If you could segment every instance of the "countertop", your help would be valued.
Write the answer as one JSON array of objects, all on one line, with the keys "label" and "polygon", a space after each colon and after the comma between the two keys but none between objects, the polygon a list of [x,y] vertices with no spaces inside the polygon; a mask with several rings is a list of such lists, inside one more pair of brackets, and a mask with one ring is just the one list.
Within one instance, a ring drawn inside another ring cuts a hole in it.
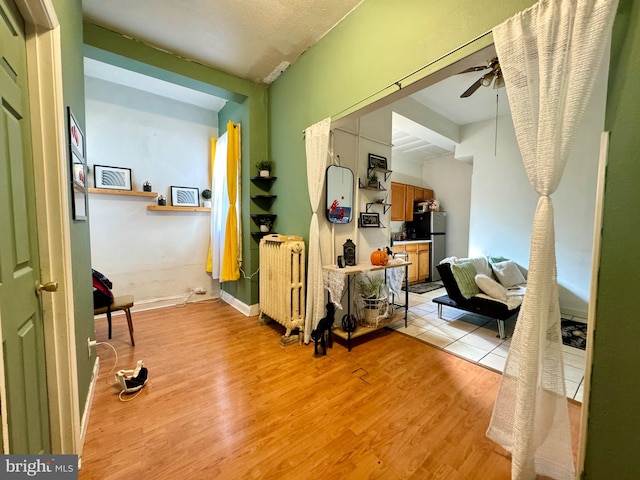
[{"label": "countertop", "polygon": [[402,245],[420,243],[432,243],[432,241],[430,240],[422,239],[420,240],[405,240],[393,241],[393,245]]}]

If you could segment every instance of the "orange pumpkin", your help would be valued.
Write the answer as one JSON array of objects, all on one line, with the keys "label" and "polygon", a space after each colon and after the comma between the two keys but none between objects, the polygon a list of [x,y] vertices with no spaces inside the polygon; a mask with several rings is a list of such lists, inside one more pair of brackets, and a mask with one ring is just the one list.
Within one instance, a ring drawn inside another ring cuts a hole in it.
[{"label": "orange pumpkin", "polygon": [[372,265],[381,266],[385,266],[388,262],[388,254],[384,251],[383,251],[379,249],[377,250],[372,252],[370,259]]}]

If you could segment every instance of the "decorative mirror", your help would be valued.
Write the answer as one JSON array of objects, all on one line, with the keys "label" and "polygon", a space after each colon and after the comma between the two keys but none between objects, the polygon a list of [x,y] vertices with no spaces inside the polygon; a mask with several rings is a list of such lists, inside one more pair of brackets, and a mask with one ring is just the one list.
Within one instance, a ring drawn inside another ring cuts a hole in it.
[{"label": "decorative mirror", "polygon": [[353,173],[349,168],[336,166],[332,165],[327,168],[326,175],[326,182],[327,218],[329,222],[344,224],[349,223],[352,219],[354,188],[354,177]]}]

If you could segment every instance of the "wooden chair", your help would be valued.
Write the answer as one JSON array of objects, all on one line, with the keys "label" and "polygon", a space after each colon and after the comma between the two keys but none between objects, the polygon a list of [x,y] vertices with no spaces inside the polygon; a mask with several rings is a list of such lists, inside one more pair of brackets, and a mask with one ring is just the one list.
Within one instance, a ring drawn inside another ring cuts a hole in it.
[{"label": "wooden chair", "polygon": [[108,322],[108,338],[112,339],[112,322],[111,313],[117,311],[124,311],[126,316],[132,346],[135,346],[133,331],[133,324],[130,310],[134,303],[134,299],[132,295],[116,296],[110,306],[94,309],[94,315],[102,314],[106,313]]}]

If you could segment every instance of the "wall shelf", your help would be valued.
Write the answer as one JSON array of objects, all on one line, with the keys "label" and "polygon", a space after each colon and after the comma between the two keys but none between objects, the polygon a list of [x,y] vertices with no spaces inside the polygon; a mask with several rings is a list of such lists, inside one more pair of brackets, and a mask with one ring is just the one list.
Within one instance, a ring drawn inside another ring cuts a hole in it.
[{"label": "wall shelf", "polygon": [[169,206],[149,205],[146,210],[155,211],[169,211],[190,212],[210,212],[212,208],[206,207],[189,207]]},{"label": "wall shelf", "polygon": [[387,191],[387,190],[378,180],[377,186],[370,186],[367,184],[363,184],[361,180],[362,179],[358,179],[359,188],[363,190],[378,191]]},{"label": "wall shelf", "polygon": [[369,213],[370,209],[371,206],[375,205],[379,205],[383,206],[383,213],[386,214],[389,209],[390,207],[391,209],[392,204],[387,203],[373,202],[369,202],[367,203],[366,204],[366,212]]},{"label": "wall shelf", "polygon": [[264,189],[264,185],[268,183],[268,188],[272,188],[271,187],[273,183],[277,178],[278,177],[264,177],[257,176],[253,177],[250,177],[250,180],[256,185]]},{"label": "wall shelf", "polygon": [[272,225],[274,223],[277,216],[278,215],[272,214],[251,214],[251,218],[252,218],[255,224],[259,226],[263,224],[265,220],[269,221]]},{"label": "wall shelf", "polygon": [[368,168],[367,172],[369,175],[372,171],[373,172],[383,173],[384,175],[385,182],[387,181],[392,172],[392,170],[385,169],[377,167],[372,167],[374,168]]},{"label": "wall shelf", "polygon": [[99,194],[116,195],[127,196],[150,197],[158,197],[158,193],[156,192],[137,191],[129,190],[107,189],[101,188],[89,188],[88,191],[91,194]]},{"label": "wall shelf", "polygon": [[377,225],[362,225],[362,224],[359,219],[358,223],[358,227],[361,228],[370,228],[374,229],[379,228],[387,228],[384,224],[380,223]]}]

